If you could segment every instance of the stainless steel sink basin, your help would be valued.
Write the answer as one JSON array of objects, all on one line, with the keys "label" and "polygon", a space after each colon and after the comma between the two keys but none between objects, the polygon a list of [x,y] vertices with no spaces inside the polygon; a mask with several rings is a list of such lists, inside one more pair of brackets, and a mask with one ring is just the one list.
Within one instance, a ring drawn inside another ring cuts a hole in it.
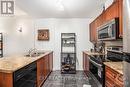
[{"label": "stainless steel sink basin", "polygon": [[36,57],[40,56],[40,54],[36,54],[28,55],[28,54],[24,56],[26,57]]},{"label": "stainless steel sink basin", "polygon": [[46,53],[44,52],[38,52],[36,53],[40,55]]},{"label": "stainless steel sink basin", "polygon": [[26,57],[37,57],[45,53],[46,52],[38,52],[30,55],[28,54],[24,56]]}]

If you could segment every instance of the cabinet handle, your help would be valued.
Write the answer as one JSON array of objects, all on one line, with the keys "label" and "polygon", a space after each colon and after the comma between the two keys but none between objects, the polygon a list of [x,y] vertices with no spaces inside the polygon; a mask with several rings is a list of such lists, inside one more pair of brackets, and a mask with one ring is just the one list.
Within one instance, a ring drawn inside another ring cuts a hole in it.
[{"label": "cabinet handle", "polygon": [[40,80],[43,80],[43,76],[40,76]]},{"label": "cabinet handle", "polygon": [[120,33],[119,37],[122,38],[122,35]]}]

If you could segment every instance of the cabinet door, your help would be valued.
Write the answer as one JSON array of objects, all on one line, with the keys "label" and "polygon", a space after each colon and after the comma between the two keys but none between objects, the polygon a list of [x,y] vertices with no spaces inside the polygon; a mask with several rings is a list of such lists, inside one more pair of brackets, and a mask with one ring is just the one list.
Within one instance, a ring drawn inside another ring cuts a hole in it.
[{"label": "cabinet door", "polygon": [[105,86],[108,87],[115,87],[114,79],[116,78],[116,73],[108,67],[105,67]]},{"label": "cabinet door", "polygon": [[123,87],[124,83],[123,85],[123,75],[122,75],[110,68],[106,66],[105,69],[105,86],[108,87]]},{"label": "cabinet door", "polygon": [[107,87],[115,87],[115,86],[114,82],[110,79],[106,77],[105,80],[106,78],[105,85]]},{"label": "cabinet door", "polygon": [[1,73],[0,71],[0,87],[13,87],[13,74],[11,73]]},{"label": "cabinet door", "polygon": [[46,62],[46,75],[47,77],[50,71],[49,68],[50,67],[49,54],[45,56]]},{"label": "cabinet door", "polygon": [[47,65],[48,67],[46,56],[44,56],[43,61],[43,73],[46,80],[47,77]]},{"label": "cabinet door", "polygon": [[119,2],[119,37],[122,38],[123,36],[123,0],[119,0],[118,4]]},{"label": "cabinet door", "polygon": [[101,14],[101,15],[97,17],[96,22],[96,28],[97,28],[103,24],[104,22],[104,14]]},{"label": "cabinet door", "polygon": [[119,74],[117,74],[117,76],[115,80],[116,87],[123,87],[124,83],[123,85],[123,75]]},{"label": "cabinet door", "polygon": [[86,71],[89,71],[89,58],[87,57],[89,57],[86,53],[85,57],[86,61],[86,65],[85,68],[86,66]]},{"label": "cabinet door", "polygon": [[108,21],[114,18],[119,17],[119,2],[118,1],[114,2],[105,12],[105,17],[106,15],[105,20],[106,21]]},{"label": "cabinet door", "polygon": [[49,61],[50,65],[49,63],[50,67],[50,73],[53,69],[53,52],[49,54],[49,59],[50,63]]},{"label": "cabinet door", "polygon": [[97,40],[97,33],[96,22],[94,21],[89,25],[90,35],[90,41],[92,42],[96,42]]},{"label": "cabinet door", "polygon": [[37,63],[37,87],[39,87],[42,83],[44,79],[43,66],[43,58],[42,58],[38,60]]},{"label": "cabinet door", "polygon": [[83,68],[84,72],[88,73],[86,72],[89,71],[89,62],[88,55],[87,54],[83,52]]}]

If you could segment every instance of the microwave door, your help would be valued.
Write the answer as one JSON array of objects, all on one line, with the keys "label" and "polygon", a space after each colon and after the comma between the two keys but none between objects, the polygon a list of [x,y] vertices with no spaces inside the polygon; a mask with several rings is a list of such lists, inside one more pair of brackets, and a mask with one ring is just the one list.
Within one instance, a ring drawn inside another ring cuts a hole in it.
[{"label": "microwave door", "polygon": [[108,31],[108,38],[111,38],[112,36],[112,26],[109,26]]},{"label": "microwave door", "polygon": [[99,39],[108,38],[108,26],[98,31],[99,37],[98,35]]}]

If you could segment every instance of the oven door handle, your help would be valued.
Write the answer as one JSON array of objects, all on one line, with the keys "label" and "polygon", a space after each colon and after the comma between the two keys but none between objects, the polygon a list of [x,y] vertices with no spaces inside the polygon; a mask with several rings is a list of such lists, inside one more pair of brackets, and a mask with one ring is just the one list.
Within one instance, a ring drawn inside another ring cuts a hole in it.
[{"label": "oven door handle", "polygon": [[90,62],[99,67],[102,67],[102,65],[95,62],[96,61],[91,60],[91,58],[89,58]]}]

